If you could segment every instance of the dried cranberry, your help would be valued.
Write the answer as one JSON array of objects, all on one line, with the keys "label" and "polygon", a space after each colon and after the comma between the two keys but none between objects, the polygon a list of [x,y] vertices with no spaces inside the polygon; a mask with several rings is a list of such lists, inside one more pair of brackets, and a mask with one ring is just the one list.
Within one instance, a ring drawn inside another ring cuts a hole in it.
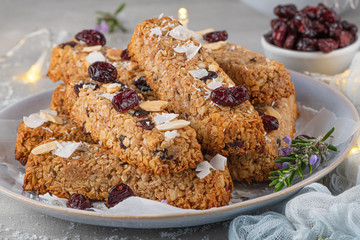
[{"label": "dried cranberry", "polygon": [[289,19],[293,17],[297,11],[297,7],[293,4],[287,4],[285,5],[279,5],[274,8],[274,14],[278,16],[279,17],[283,18],[287,18]]},{"label": "dried cranberry", "polygon": [[126,49],[122,51],[121,54],[121,58],[124,60],[131,60],[130,55],[129,57],[129,53],[127,49]]},{"label": "dried cranberry", "polygon": [[317,42],[319,50],[320,50],[325,53],[328,53],[338,48],[338,43],[334,40],[330,38],[326,38],[328,39],[319,39]]},{"label": "dried cranberry", "polygon": [[249,97],[248,92],[246,88],[242,86],[234,86],[236,87],[231,87],[227,88],[223,87],[219,87],[213,90],[211,94],[211,98],[214,103],[224,106],[236,106],[249,99]]},{"label": "dried cranberry", "polygon": [[89,199],[82,195],[83,194],[77,194],[75,193],[71,195],[66,204],[67,207],[69,208],[80,209],[82,210],[93,207],[93,206]]},{"label": "dried cranberry", "polygon": [[233,142],[227,144],[228,147],[231,148],[236,149],[240,149],[244,148],[244,143],[240,140],[235,139]]},{"label": "dried cranberry", "polygon": [[296,39],[297,36],[294,34],[288,34],[283,45],[284,48],[289,49],[293,49],[294,45],[295,45]]},{"label": "dried cranberry", "polygon": [[279,25],[283,23],[284,23],[286,24],[288,20],[283,18],[275,18],[277,19],[273,19],[271,20],[271,24],[270,24],[272,29],[274,29],[278,28]]},{"label": "dried cranberry", "polygon": [[316,36],[317,34],[313,27],[312,22],[305,14],[297,13],[294,19],[294,23],[296,27],[297,26],[298,29],[297,30],[302,36],[311,37],[311,38]]},{"label": "dried cranberry", "polygon": [[153,154],[162,160],[172,160],[174,156],[173,155],[169,155],[168,152],[168,150],[166,149],[162,150],[156,150],[152,151]]},{"label": "dried cranberry", "polygon": [[133,196],[135,196],[133,192],[129,186],[123,183],[122,183],[115,185],[109,192],[108,196],[108,200],[109,201],[105,202],[106,207],[110,208],[121,202],[127,198]]},{"label": "dried cranberry", "polygon": [[274,31],[272,36],[274,44],[277,46],[282,47],[283,44],[285,40],[287,32],[287,25],[285,23],[281,23]]},{"label": "dried cranberry", "polygon": [[212,71],[208,71],[208,75],[201,78],[199,79],[205,82],[208,80],[212,79],[216,79],[218,76],[218,74],[216,72]]},{"label": "dried cranberry", "polygon": [[222,31],[217,31],[206,33],[207,34],[203,35],[203,39],[209,42],[211,42],[226,41],[228,38],[228,34],[226,30]]},{"label": "dried cranberry", "polygon": [[303,38],[299,39],[296,45],[296,49],[300,51],[317,51],[317,39],[306,38]]},{"label": "dried cranberry", "polygon": [[333,23],[329,25],[329,36],[335,38],[339,37],[342,31],[342,25],[339,23]]},{"label": "dried cranberry", "polygon": [[228,191],[232,192],[233,190],[233,183],[231,182],[228,183],[230,184],[225,183],[225,190]]},{"label": "dried cranberry", "polygon": [[306,14],[307,17],[311,19],[315,19],[317,16],[318,8],[314,6],[307,6],[301,10],[301,14],[302,13]]},{"label": "dried cranberry", "polygon": [[89,135],[91,133],[87,132],[85,125],[87,123],[85,122],[84,121],[80,129],[83,134],[85,135]]},{"label": "dried cranberry", "polygon": [[261,116],[263,123],[265,131],[269,132],[275,130],[277,130],[279,126],[279,122],[278,119],[273,116],[265,114],[262,114]]},{"label": "dried cranberry", "polygon": [[104,46],[106,44],[106,40],[103,34],[98,31],[90,29],[88,30],[84,30],[76,34],[75,37],[78,41],[82,41],[86,43],[87,46],[91,46],[100,45]]},{"label": "dried cranberry", "polygon": [[147,130],[152,130],[155,126],[155,124],[149,119],[142,119],[144,120],[139,120],[136,124],[137,126]]},{"label": "dried cranberry", "polygon": [[113,97],[112,102],[113,105],[115,109],[119,112],[124,112],[134,107],[138,106],[139,102],[139,100],[138,96],[134,90],[130,89],[126,89],[124,90]]},{"label": "dried cranberry", "polygon": [[324,24],[323,24],[318,21],[313,21],[312,23],[314,31],[316,32],[318,38],[319,37],[326,37],[329,32],[329,31],[328,27]]},{"label": "dried cranberry", "polygon": [[106,62],[96,61],[89,66],[88,71],[89,76],[94,80],[97,81],[104,83],[111,83],[116,81],[117,77],[117,69],[111,64]]},{"label": "dried cranberry", "polygon": [[93,83],[78,83],[74,85],[74,92],[77,94],[79,94],[81,88],[90,88],[94,90],[98,89],[99,86],[97,84]]},{"label": "dried cranberry", "polygon": [[123,142],[126,137],[127,136],[122,135],[119,137],[120,145],[121,150],[122,149],[126,149],[127,148],[123,143]]},{"label": "dried cranberry", "polygon": [[321,6],[323,7],[318,8],[317,17],[320,22],[325,23],[334,23],[340,20],[339,15],[338,17],[337,13],[332,10],[328,8],[323,5]]},{"label": "dried cranberry", "polygon": [[346,21],[342,21],[341,24],[343,29],[350,32],[354,37],[356,36],[358,29],[356,25],[349,23]]},{"label": "dried cranberry", "polygon": [[60,46],[63,50],[65,46],[69,46],[73,48],[74,47],[77,45],[77,42],[73,41],[69,41],[64,43],[59,44],[59,48]]},{"label": "dried cranberry", "polygon": [[135,117],[141,118],[144,117],[148,116],[150,112],[142,109],[141,108],[136,110],[131,110],[130,109],[129,114]]},{"label": "dried cranberry", "polygon": [[355,40],[353,36],[350,32],[346,31],[342,31],[340,34],[338,39],[339,43],[339,47],[342,48],[347,46],[354,42]]},{"label": "dried cranberry", "polygon": [[149,85],[148,87],[145,76],[141,76],[140,78],[134,80],[134,85],[140,90],[144,92],[150,91],[151,89]]}]

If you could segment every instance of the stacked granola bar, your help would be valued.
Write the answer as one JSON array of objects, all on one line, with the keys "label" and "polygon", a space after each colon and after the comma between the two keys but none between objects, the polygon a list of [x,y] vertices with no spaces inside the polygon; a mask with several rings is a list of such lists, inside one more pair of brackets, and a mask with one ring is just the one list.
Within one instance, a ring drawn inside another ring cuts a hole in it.
[{"label": "stacked granola bar", "polygon": [[[109,191],[119,184],[126,184],[138,196],[159,201],[166,200],[169,204],[184,208],[204,209],[227,205],[230,199],[233,186],[232,180],[250,182],[267,180],[268,173],[276,168],[275,161],[284,136],[293,136],[297,114],[295,94],[288,72],[281,64],[235,45],[225,42],[201,45],[197,34],[183,27],[172,17],[160,17],[144,21],[136,28],[127,50],[115,49],[105,46],[105,38],[97,31],[85,30],[77,34],[74,40],[61,44],[53,49],[48,74],[52,81],[64,80],[54,92],[50,112],[41,112],[24,120],[20,125],[16,146],[16,159],[26,166],[24,190],[43,194],[49,192],[58,196],[68,198],[73,194],[80,194],[94,200],[109,200]],[[203,160],[205,155],[209,159],[210,163]],[[224,161],[227,157],[227,167]]]}]

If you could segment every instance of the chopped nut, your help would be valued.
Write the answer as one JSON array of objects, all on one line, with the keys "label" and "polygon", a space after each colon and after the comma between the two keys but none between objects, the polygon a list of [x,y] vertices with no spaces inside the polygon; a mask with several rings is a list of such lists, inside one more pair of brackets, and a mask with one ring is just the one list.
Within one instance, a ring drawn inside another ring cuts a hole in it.
[{"label": "chopped nut", "polygon": [[151,112],[161,111],[165,109],[168,105],[168,102],[166,101],[156,100],[154,101],[148,101],[142,102],[139,106],[143,109],[147,111],[153,111]]},{"label": "chopped nut", "polygon": [[175,120],[170,122],[158,125],[156,125],[156,128],[161,131],[166,131],[180,129],[185,127],[189,125],[190,123],[189,121],[183,120]]},{"label": "chopped nut", "polygon": [[265,110],[264,112],[268,115],[270,115],[277,118],[279,120],[281,117],[280,113],[273,108],[274,107],[267,106],[266,105]]},{"label": "chopped nut", "polygon": [[31,153],[35,155],[43,154],[48,153],[53,150],[54,150],[58,148],[58,142],[56,141],[51,141],[53,142],[49,142],[38,146],[33,149],[32,149]]},{"label": "chopped nut", "polygon": [[203,47],[207,49],[216,50],[221,48],[228,42],[224,41],[220,41],[218,42],[206,44],[203,44]]},{"label": "chopped nut", "polygon": [[108,59],[109,58],[112,60],[120,60],[121,58],[121,54],[123,50],[121,49],[108,49],[107,52]]},{"label": "chopped nut", "polygon": [[201,31],[196,31],[197,34],[204,35],[207,33],[212,32],[214,32],[214,29],[212,28],[206,28],[208,29],[199,30]]},{"label": "chopped nut", "polygon": [[110,84],[103,84],[102,86],[102,90],[106,92],[111,94],[119,91],[122,89],[122,85],[120,84],[108,83]]},{"label": "chopped nut", "polygon": [[208,71],[212,71],[217,72],[217,71],[219,67],[216,65],[209,65],[208,70]]},{"label": "chopped nut", "polygon": [[85,47],[81,50],[84,52],[87,52],[100,51],[102,47],[101,45],[97,45],[95,46]]},{"label": "chopped nut", "polygon": [[53,115],[45,112],[40,112],[40,117],[45,120],[58,124],[63,124],[63,120],[60,117],[56,116]]}]

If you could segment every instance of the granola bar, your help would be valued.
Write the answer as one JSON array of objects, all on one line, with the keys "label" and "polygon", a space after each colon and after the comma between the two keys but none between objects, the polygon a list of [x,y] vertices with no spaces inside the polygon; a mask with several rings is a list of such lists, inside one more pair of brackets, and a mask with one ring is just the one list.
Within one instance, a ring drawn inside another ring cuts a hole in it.
[{"label": "granola bar", "polygon": [[[264,130],[261,118],[248,100],[236,106],[230,107],[217,105],[211,99],[211,90],[217,87],[230,87],[235,85],[214,60],[206,52],[193,37],[187,36],[184,28],[178,31],[181,26],[175,18],[163,17],[147,20],[137,26],[128,47],[131,58],[139,64],[145,71],[148,83],[161,100],[169,101],[170,109],[177,113],[181,113],[183,117],[191,122],[191,126],[197,131],[197,135],[203,149],[211,155],[217,153],[225,156],[242,154],[262,151],[264,146]],[[198,78],[199,73],[204,72],[215,72],[216,77],[205,82]]]},{"label": "granola bar", "polygon": [[109,190],[118,183],[125,183],[131,188],[136,196],[154,200],[166,200],[168,204],[182,208],[205,209],[227,205],[230,199],[233,186],[231,178],[227,168],[225,171],[213,170],[204,179],[199,179],[196,175],[195,170],[190,169],[177,173],[172,173],[168,175],[151,175],[145,174],[137,168],[122,161],[116,156],[101,146],[96,144],[87,144],[86,151],[76,151],[68,158],[59,157],[51,153],[37,154],[39,155],[30,154],[25,174],[23,189],[26,191],[34,191],[38,194],[44,194],[49,192],[59,197],[65,198],[69,198],[71,194],[78,193],[94,200],[107,200]]},{"label": "granola bar", "polygon": [[297,105],[295,95],[291,95],[290,97],[281,99],[271,104],[256,104],[255,107],[260,114],[264,113],[276,117],[279,121],[279,129],[272,131],[266,133],[266,143],[264,152],[260,153],[252,153],[235,158],[231,157],[228,158],[228,166],[232,177],[234,181],[241,181],[246,180],[249,184],[253,181],[268,181],[269,173],[277,168],[274,161],[279,158],[279,149],[284,144],[282,140],[285,136],[293,137],[295,133],[295,124],[297,116]]},{"label": "granola bar", "polygon": [[290,79],[289,73],[282,63],[277,62],[260,54],[231,43],[227,42],[223,44],[218,44],[219,47],[214,49],[207,49],[207,51],[235,83],[237,85],[243,85],[248,89],[251,95],[252,103],[270,103],[278,100],[282,98],[286,98],[295,93],[294,86]]},{"label": "granola bar", "polygon": [[[89,135],[83,134],[81,130],[77,126],[74,122],[64,115],[59,115],[63,122],[63,124],[59,124],[48,121],[38,127],[34,128],[29,127],[22,121],[19,126],[17,136],[15,148],[15,159],[19,161],[22,165],[26,164],[31,150],[37,145],[41,142],[47,139],[55,139],[67,141],[82,141],[90,143],[93,143],[93,141]],[[51,106],[52,110],[57,110],[61,113],[63,110],[62,106],[57,104],[61,104],[64,94],[63,89],[64,85],[61,85],[55,89],[53,94]]]}]

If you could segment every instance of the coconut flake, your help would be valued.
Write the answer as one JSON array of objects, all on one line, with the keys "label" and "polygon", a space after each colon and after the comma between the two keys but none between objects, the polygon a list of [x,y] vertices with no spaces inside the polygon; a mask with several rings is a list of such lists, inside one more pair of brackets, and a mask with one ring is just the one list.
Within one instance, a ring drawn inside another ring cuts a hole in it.
[{"label": "coconut flake", "polygon": [[117,83],[113,83],[111,84],[106,86],[107,89],[118,88],[118,87],[122,88],[122,84]]},{"label": "coconut flake", "polygon": [[166,139],[166,140],[170,140],[175,138],[181,135],[176,131],[178,130],[174,130],[172,131],[166,131],[164,134],[164,135]]},{"label": "coconut flake", "polygon": [[210,169],[214,169],[214,168],[208,161],[204,161],[200,163],[199,163],[196,168],[195,171],[199,173],[196,173],[197,177],[200,177],[198,178],[202,179],[207,176],[211,172]]},{"label": "coconut flake", "polygon": [[97,86],[94,84],[83,84],[82,88],[85,89],[93,89],[94,90]]},{"label": "coconut flake", "polygon": [[212,90],[216,89],[217,88],[222,86],[223,84],[222,82],[216,81],[215,79],[213,80],[208,84],[207,83],[207,88],[211,89]]},{"label": "coconut flake", "polygon": [[171,121],[179,116],[179,114],[169,113],[161,113],[163,114],[158,114],[153,118],[153,122],[154,121],[156,125],[163,124]]},{"label": "coconut flake", "polygon": [[103,97],[111,101],[112,101],[113,97],[117,94],[104,93],[99,95],[97,95]]},{"label": "coconut flake", "polygon": [[105,61],[106,59],[102,53],[97,51],[93,51],[95,52],[92,52],[85,58],[87,62],[89,62],[91,64],[97,61]]},{"label": "coconut flake", "polygon": [[227,158],[219,154],[217,154],[210,160],[210,164],[214,169],[224,171],[225,169],[226,164],[227,162]]},{"label": "coconut flake", "polygon": [[161,31],[160,27],[156,27],[151,29],[150,30],[150,36],[156,35],[161,36],[162,35],[162,31]]},{"label": "coconut flake", "polygon": [[24,116],[23,119],[25,125],[31,128],[36,128],[44,124],[47,120],[42,118],[40,115],[41,112],[44,112],[52,115],[57,116],[57,112],[53,110],[47,109],[43,109],[45,110],[40,110],[40,112],[38,113],[34,113],[28,116],[29,117]]},{"label": "coconut flake", "polygon": [[178,46],[174,48],[174,51],[178,53],[185,53],[188,61],[189,60],[192,59],[197,53],[200,49],[201,48],[201,44],[198,45],[200,46],[193,45],[195,44],[191,41],[188,42],[183,45],[179,46]]},{"label": "coconut flake", "polygon": [[158,18],[160,20],[164,15],[164,13],[161,13]]},{"label": "coconut flake", "polygon": [[198,37],[196,33],[183,26],[180,25],[172,29],[169,33],[170,36],[178,40],[182,40],[183,41],[189,39],[191,37],[197,38]]},{"label": "coconut flake", "polygon": [[58,148],[52,152],[54,155],[65,158],[69,158],[75,151],[79,149],[83,150],[82,145],[84,144],[81,142],[60,142],[62,143],[58,143]]},{"label": "coconut flake", "polygon": [[208,75],[208,71],[205,69],[200,69],[196,70],[192,70],[188,71],[195,79],[201,79],[201,78],[206,76]]}]

